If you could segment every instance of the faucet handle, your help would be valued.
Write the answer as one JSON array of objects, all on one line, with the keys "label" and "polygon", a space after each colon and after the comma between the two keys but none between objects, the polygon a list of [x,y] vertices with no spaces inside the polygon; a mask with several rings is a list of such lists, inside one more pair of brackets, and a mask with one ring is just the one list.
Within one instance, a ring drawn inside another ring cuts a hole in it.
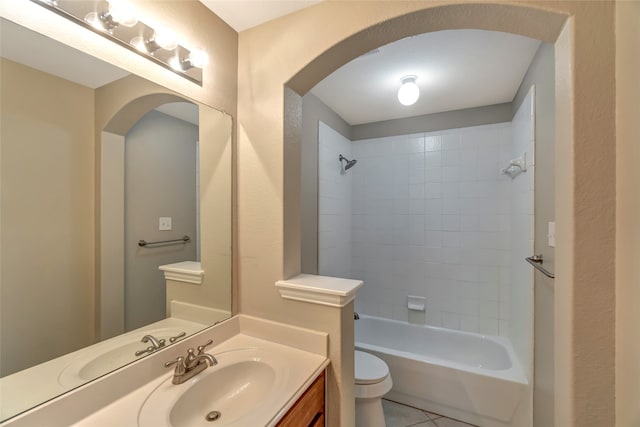
[{"label": "faucet handle", "polygon": [[176,360],[169,361],[164,364],[165,367],[168,368],[174,365],[176,365],[175,370],[175,375],[181,375],[185,373],[186,369],[184,361],[184,357],[180,356],[175,359]]},{"label": "faucet handle", "polygon": [[197,355],[201,355],[204,353],[204,349],[210,345],[213,344],[213,340],[210,340],[205,343],[204,344],[197,347],[197,351],[198,351]]},{"label": "faucet handle", "polygon": [[179,339],[180,338],[184,337],[186,334],[186,332],[182,332],[177,335],[169,338],[170,343],[172,343]]},{"label": "faucet handle", "polygon": [[189,366],[196,358],[195,350],[193,348],[189,348],[187,351],[187,355],[185,361],[185,366],[189,367]]}]

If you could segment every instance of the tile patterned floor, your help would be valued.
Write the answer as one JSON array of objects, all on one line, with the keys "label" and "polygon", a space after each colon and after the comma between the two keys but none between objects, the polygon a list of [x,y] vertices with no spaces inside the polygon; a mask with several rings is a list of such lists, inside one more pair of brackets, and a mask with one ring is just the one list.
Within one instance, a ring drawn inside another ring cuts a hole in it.
[{"label": "tile patterned floor", "polygon": [[383,398],[383,408],[387,427],[476,427],[476,426],[428,412],[387,400]]}]

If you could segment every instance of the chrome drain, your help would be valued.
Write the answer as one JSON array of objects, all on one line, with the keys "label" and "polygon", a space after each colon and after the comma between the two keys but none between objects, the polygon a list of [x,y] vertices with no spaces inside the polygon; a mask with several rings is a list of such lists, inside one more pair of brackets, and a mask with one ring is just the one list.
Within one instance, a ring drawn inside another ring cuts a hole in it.
[{"label": "chrome drain", "polygon": [[221,413],[218,411],[210,411],[205,417],[206,420],[210,422],[218,420],[221,416]]}]

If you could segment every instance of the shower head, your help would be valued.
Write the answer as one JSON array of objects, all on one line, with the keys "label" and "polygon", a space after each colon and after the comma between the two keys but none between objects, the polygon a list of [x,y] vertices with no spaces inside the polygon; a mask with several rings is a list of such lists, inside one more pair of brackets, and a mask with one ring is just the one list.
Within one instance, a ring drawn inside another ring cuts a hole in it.
[{"label": "shower head", "polygon": [[349,169],[354,166],[357,162],[357,159],[349,160],[346,158],[341,154],[339,156],[339,161],[342,162],[343,160],[347,163],[344,165],[344,169],[345,171]]}]

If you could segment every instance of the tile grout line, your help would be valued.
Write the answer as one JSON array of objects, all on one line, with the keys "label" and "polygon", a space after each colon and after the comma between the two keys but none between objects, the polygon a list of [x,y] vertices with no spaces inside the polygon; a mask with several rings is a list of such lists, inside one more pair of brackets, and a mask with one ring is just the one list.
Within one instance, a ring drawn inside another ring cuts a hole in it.
[{"label": "tile grout line", "polygon": [[434,427],[438,427],[433,420],[429,419],[426,421],[422,421],[412,424],[410,424],[404,427],[410,427],[419,426],[425,424],[429,427],[436,426]]}]

